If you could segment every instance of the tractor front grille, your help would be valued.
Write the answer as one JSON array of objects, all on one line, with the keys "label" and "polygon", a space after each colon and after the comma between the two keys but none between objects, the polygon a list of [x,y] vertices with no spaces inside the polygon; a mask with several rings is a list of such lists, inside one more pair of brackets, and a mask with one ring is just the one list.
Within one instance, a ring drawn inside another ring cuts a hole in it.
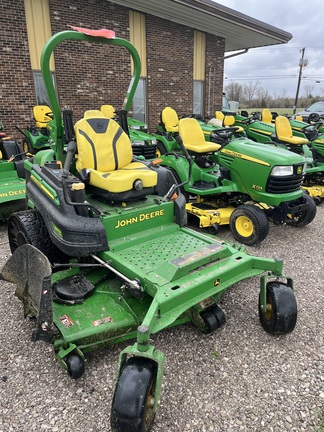
[{"label": "tractor front grille", "polygon": [[157,146],[154,144],[148,144],[142,145],[132,144],[132,148],[134,156],[142,156],[146,159],[152,159],[156,158],[156,152]]},{"label": "tractor front grille", "polygon": [[294,170],[293,174],[289,176],[269,176],[268,181],[266,187],[266,192],[274,194],[278,194],[289,193],[297,191],[301,188],[304,179],[304,175],[302,172],[299,174],[297,173],[303,165],[302,164],[298,164],[293,166]]}]

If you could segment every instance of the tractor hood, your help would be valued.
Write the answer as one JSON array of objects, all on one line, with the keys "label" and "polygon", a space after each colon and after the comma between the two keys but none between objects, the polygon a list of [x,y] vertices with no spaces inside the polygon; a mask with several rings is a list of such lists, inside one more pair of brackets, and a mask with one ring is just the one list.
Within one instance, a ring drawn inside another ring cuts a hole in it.
[{"label": "tractor hood", "polygon": [[289,165],[303,163],[306,161],[304,157],[274,145],[258,143],[247,139],[242,138],[233,140],[220,150],[221,158],[228,156],[241,159],[265,166],[271,167],[277,165]]},{"label": "tractor hood", "polygon": [[246,126],[246,131],[248,131],[265,135],[269,137],[269,140],[271,140],[271,136],[275,134],[275,125],[273,124],[268,123],[260,121],[255,121]]}]

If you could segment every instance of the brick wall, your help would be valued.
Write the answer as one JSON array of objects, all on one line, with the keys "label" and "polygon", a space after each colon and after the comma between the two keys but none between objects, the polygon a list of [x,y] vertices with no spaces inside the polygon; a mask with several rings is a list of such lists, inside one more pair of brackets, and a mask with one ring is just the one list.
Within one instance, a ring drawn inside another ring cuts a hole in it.
[{"label": "brick wall", "polygon": [[26,22],[24,8],[24,0],[19,0],[15,1],[0,1],[0,60],[1,64],[0,73],[0,122],[3,123],[5,132],[19,139],[23,136],[15,129],[15,125],[23,128],[27,126],[30,118],[32,108],[35,103],[34,86],[29,56],[27,35]]},{"label": "brick wall", "polygon": [[147,54],[147,81],[150,131],[154,131],[155,126],[159,123],[161,110],[167,106],[169,106],[176,110],[179,115],[192,113],[193,107],[193,54],[194,30],[166,20],[161,19],[147,14],[146,22]]},{"label": "brick wall", "polygon": [[222,106],[223,83],[224,67],[224,59],[225,39],[209,34],[206,34],[206,66],[205,89],[205,115],[214,115],[214,110],[220,110]]},{"label": "brick wall", "polygon": [[[57,85],[61,108],[72,108],[75,121],[82,117],[84,111],[88,109],[99,109],[102,104],[111,104],[117,109],[121,107],[131,77],[130,64],[130,56],[126,48],[114,46],[104,46],[97,44],[90,44],[80,41],[66,41],[58,46],[55,52],[55,64]],[[65,2],[58,0],[51,0],[50,7],[52,34],[68,29],[70,25],[95,29],[106,28],[116,31],[116,36],[129,40],[129,18],[128,9],[100,0],[90,0],[86,1],[72,0]]]},{"label": "brick wall", "polygon": [[[130,79],[130,58],[127,50],[121,47],[103,47],[96,44],[88,45],[80,41],[68,41],[59,45],[55,52],[56,80],[61,107],[72,109],[75,121],[79,119],[87,109],[99,109],[101,104],[113,104],[117,109],[121,107]],[[193,53],[194,29],[152,16],[147,14],[146,19],[147,45],[147,70],[148,120],[150,132],[154,132],[159,120],[161,110],[166,106],[172,106],[179,115],[193,113]],[[0,56],[2,63],[0,74],[0,120],[4,123],[6,132],[17,139],[22,137],[15,129],[15,124],[23,129],[34,123],[32,116],[32,109],[36,102],[33,80],[29,56],[26,23],[23,0],[12,1],[4,0],[0,2]],[[70,25],[96,29],[105,28],[114,30],[117,36],[129,40],[129,14],[127,8],[102,0],[71,0],[67,2],[60,0],[50,0],[50,15],[53,34],[68,29]],[[206,59],[205,112],[209,101],[220,108],[222,92],[223,72],[224,40],[207,34],[206,43]],[[216,70],[213,93],[208,85],[210,69]]]}]

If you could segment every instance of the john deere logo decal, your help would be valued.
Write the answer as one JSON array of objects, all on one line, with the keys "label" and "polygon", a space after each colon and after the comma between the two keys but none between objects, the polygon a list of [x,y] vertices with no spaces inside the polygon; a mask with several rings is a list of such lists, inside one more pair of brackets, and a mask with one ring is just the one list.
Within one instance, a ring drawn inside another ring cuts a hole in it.
[{"label": "john deere logo decal", "polygon": [[302,166],[298,166],[297,169],[297,174],[301,174],[302,172]]}]

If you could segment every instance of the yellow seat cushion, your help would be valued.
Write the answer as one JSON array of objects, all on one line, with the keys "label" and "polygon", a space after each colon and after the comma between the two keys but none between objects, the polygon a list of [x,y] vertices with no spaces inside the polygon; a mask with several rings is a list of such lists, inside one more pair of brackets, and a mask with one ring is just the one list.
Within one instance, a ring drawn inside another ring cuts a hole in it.
[{"label": "yellow seat cushion", "polygon": [[204,134],[197,120],[193,118],[184,118],[179,120],[179,133],[182,139],[183,143],[187,150],[197,153],[205,153],[218,151],[221,146],[215,143],[205,141]]},{"label": "yellow seat cushion", "polygon": [[83,169],[90,170],[90,185],[115,193],[123,192],[132,190],[135,180],[141,180],[144,188],[154,187],[157,183],[157,172],[149,169],[143,162],[132,162],[133,155],[131,142],[128,136],[114,120],[103,117],[87,117],[78,121],[75,125],[75,130],[77,146],[77,153],[76,168],[79,173]]},{"label": "yellow seat cushion", "polygon": [[137,180],[141,180],[144,188],[154,187],[157,183],[157,173],[147,168],[143,163],[134,162],[116,171],[104,172],[93,170],[90,173],[90,183],[91,185],[108,191],[114,193],[120,193],[133,189],[134,182]]},{"label": "yellow seat cushion", "polygon": [[167,107],[162,110],[161,116],[161,120],[164,125],[166,131],[169,132],[178,132],[179,130],[179,121],[178,116],[175,110],[170,107]]},{"label": "yellow seat cushion", "polygon": [[220,111],[215,111],[215,118],[221,121],[222,122],[223,122],[225,115]]},{"label": "yellow seat cushion", "polygon": [[301,145],[308,144],[309,141],[306,138],[298,137],[293,136],[292,131],[292,129],[289,121],[287,117],[281,116],[277,116],[275,120],[275,128],[277,137],[280,141],[295,145]]},{"label": "yellow seat cushion", "polygon": [[261,121],[263,121],[263,122],[271,124],[272,122],[272,115],[270,110],[268,109],[263,109],[261,115]]},{"label": "yellow seat cushion", "polygon": [[110,118],[116,117],[116,114],[115,109],[112,105],[104,104],[105,105],[101,105],[100,110],[105,117]]},{"label": "yellow seat cushion", "polygon": [[99,110],[94,109],[92,110],[88,110],[84,112],[84,118],[93,117],[105,117],[103,113]]}]

